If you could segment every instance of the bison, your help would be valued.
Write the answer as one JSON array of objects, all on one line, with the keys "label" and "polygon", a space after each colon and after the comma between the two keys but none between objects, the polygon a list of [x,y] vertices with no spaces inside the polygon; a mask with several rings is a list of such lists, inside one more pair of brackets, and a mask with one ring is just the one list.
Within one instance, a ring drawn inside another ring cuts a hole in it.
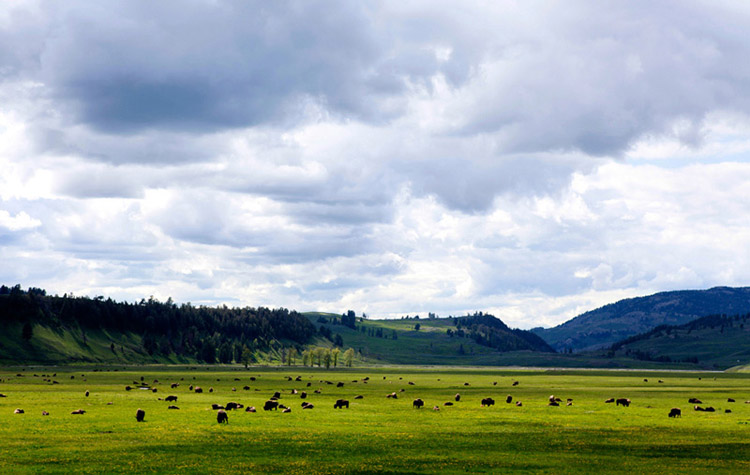
[{"label": "bison", "polygon": [[86,411],[81,409],[77,409],[79,410],[72,411],[71,414],[76,415],[80,415],[85,414]]},{"label": "bison", "polygon": [[313,409],[314,407],[314,405],[306,401],[303,401],[301,405],[302,409]]},{"label": "bison", "polygon": [[364,396],[362,395],[358,395],[354,397],[355,401],[357,399],[363,399]]},{"label": "bison", "polygon": [[137,422],[143,422],[145,418],[145,411],[139,408],[136,412],[136,418]]},{"label": "bison", "polygon": [[421,409],[424,405],[424,401],[420,398],[418,398],[413,401],[413,408]]},{"label": "bison", "polygon": [[85,392],[85,397],[89,397],[89,393],[90,394],[88,390],[86,391]]},{"label": "bison", "polygon": [[228,416],[225,410],[219,410],[217,413],[217,423],[221,424],[222,423],[228,423]]},{"label": "bison", "polygon": [[169,405],[167,409],[174,410],[179,410],[179,407],[178,407],[174,405]]},{"label": "bison", "polygon": [[49,414],[50,413],[46,411],[42,411],[42,416],[48,416]]},{"label": "bison", "polygon": [[558,407],[559,405],[559,403],[553,400],[548,403],[548,406]]},{"label": "bison", "polygon": [[518,401],[514,404],[518,407],[522,407],[522,402],[520,401]]},{"label": "bison", "polygon": [[615,400],[617,406],[622,405],[625,407],[629,407],[631,400],[627,398],[619,398]]},{"label": "bison", "polygon": [[348,410],[349,406],[349,401],[344,399],[339,399],[335,402],[334,407],[334,409],[342,408],[346,407]]},{"label": "bison", "polygon": [[668,416],[668,417],[672,418],[681,417],[681,409],[679,408],[672,408],[669,413]]},{"label": "bison", "polygon": [[248,407],[247,407],[245,412],[255,413],[256,412],[256,408],[254,406],[250,406]]},{"label": "bison", "polygon": [[338,382],[336,386],[337,386],[337,388],[343,387],[344,385],[344,383],[342,382]]},{"label": "bison", "polygon": [[453,402],[447,401],[449,402],[445,402],[444,405],[445,406],[452,406],[453,404]]},{"label": "bison", "polygon": [[397,393],[393,392],[387,395],[386,394],[386,398],[391,398],[396,399],[398,398]]},{"label": "bison", "polygon": [[731,398],[728,398],[727,401],[728,402],[732,403],[735,402],[735,399]]},{"label": "bison", "polygon": [[22,409],[18,408],[14,410],[14,414],[23,414],[26,412]]},{"label": "bison", "polygon": [[518,381],[514,381],[512,384],[512,386],[518,386],[519,384],[519,382]]},{"label": "bison", "polygon": [[697,398],[691,398],[687,401],[691,404],[702,404],[702,401]]},{"label": "bison", "polygon": [[461,396],[459,395],[461,394],[457,393],[454,398],[456,402],[460,401]]},{"label": "bison", "polygon": [[283,409],[282,413],[292,413],[291,408],[290,408],[286,407],[288,408]]},{"label": "bison", "polygon": [[213,411],[214,410],[220,410],[225,409],[224,406],[219,404],[214,403],[211,406]]},{"label": "bison", "polygon": [[300,394],[300,398],[303,399],[305,399],[307,397],[307,393],[304,391],[303,390]]},{"label": "bison", "polygon": [[489,398],[484,398],[481,400],[481,404],[483,407],[486,406],[488,407],[494,405],[495,403],[494,399],[487,397]]},{"label": "bison", "polygon": [[611,403],[615,402],[615,398],[610,398],[604,401],[606,403]]},{"label": "bison", "polygon": [[274,400],[269,400],[265,402],[264,407],[263,406],[264,411],[275,410],[279,409],[278,408],[278,402]]},{"label": "bison", "polygon": [[194,390],[195,393],[203,393],[203,389],[200,387],[195,387]]},{"label": "bison", "polygon": [[178,398],[178,397],[174,395],[170,395],[165,398],[166,403],[167,402],[176,402]]},{"label": "bison", "polygon": [[230,410],[240,409],[244,407],[241,403],[233,402],[229,402],[225,405],[225,409],[229,411]]},{"label": "bison", "polygon": [[169,386],[173,389],[177,388],[179,385],[179,383],[173,383]]},{"label": "bison", "polygon": [[279,399],[281,398],[281,393],[277,391],[276,393],[275,391],[273,395],[272,398]]}]

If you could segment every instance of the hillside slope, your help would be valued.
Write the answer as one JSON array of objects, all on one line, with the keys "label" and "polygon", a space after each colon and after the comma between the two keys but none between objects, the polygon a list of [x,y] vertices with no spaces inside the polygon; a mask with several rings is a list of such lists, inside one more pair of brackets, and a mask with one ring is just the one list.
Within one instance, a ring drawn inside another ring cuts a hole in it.
[{"label": "hillside slope", "polygon": [[682,325],[662,325],[648,332],[634,336],[613,345],[606,353],[611,357],[623,356],[645,361],[676,362],[687,362],[714,369],[722,369],[750,363],[750,315],[727,316],[715,315],[703,317]]},{"label": "hillside slope", "polygon": [[539,328],[531,330],[558,351],[572,350],[577,351],[593,350],[606,347],[631,336],[646,332],[659,325],[680,325],[703,316],[721,314],[742,314],[750,312],[750,287],[737,288],[717,287],[712,289],[663,292],[647,296],[622,300],[585,313],[549,330]]}]

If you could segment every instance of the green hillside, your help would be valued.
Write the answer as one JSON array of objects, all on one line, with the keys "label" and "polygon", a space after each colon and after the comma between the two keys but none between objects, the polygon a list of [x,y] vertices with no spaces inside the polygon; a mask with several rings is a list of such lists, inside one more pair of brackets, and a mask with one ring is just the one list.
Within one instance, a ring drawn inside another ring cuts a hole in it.
[{"label": "green hillside", "polygon": [[660,326],[646,333],[634,336],[613,345],[607,352],[612,357],[622,356],[647,361],[672,362],[689,362],[706,368],[721,369],[737,366],[736,371],[742,371],[741,365],[750,365],[750,315],[727,316],[715,315],[697,319],[686,324],[676,326],[666,325]]},{"label": "green hillside", "polygon": [[750,287],[739,288],[718,287],[706,290],[696,290],[663,292],[647,296],[622,300],[585,313],[562,324],[548,329],[538,328],[531,330],[558,351],[584,351],[604,348],[631,336],[646,332],[660,325],[680,325],[695,319],[709,315],[725,314],[732,315],[750,312]]}]

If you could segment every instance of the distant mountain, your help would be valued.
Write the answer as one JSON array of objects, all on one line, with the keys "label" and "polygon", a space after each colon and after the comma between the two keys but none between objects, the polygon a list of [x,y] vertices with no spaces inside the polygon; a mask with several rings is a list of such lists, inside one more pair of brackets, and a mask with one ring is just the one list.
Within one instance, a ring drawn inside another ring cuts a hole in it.
[{"label": "distant mountain", "polygon": [[648,296],[622,300],[585,313],[558,326],[548,329],[538,328],[531,330],[558,351],[572,350],[577,352],[604,348],[631,336],[648,331],[660,325],[681,325],[701,317],[720,314],[731,315],[750,313],[750,287],[735,288],[725,287],[716,287],[706,290],[693,290],[662,292]]},{"label": "distant mountain", "polygon": [[654,361],[666,363],[691,363],[713,369],[721,369],[750,363],[750,314],[729,316],[715,315],[703,317],[682,325],[661,325],[648,332],[630,337],[613,345],[605,352],[608,357],[623,357],[646,361]]}]

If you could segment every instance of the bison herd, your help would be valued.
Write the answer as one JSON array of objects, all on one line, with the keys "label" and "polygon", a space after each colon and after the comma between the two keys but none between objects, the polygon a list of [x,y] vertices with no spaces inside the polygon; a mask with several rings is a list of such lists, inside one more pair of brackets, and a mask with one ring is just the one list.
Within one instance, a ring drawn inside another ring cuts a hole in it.
[{"label": "bison herd", "polygon": [[[216,411],[217,423],[222,424],[228,424],[228,411],[243,409],[244,405],[237,402],[231,401],[225,404],[212,404],[210,408]],[[279,402],[282,397],[282,391],[275,391],[272,395],[263,405],[263,411],[279,411],[286,413],[291,412],[291,408]],[[292,389],[289,393],[304,400],[301,404],[302,410],[311,410],[315,408],[314,404],[305,400],[308,396],[308,392]],[[713,406],[701,406],[702,402],[699,398],[691,397],[687,402],[694,405],[694,411],[705,412],[717,412]],[[142,376],[140,381],[133,381],[134,386],[125,386],[126,392],[137,388],[154,392],[158,390],[145,382]],[[628,408],[632,403],[631,399],[623,397],[617,398],[612,397],[605,400],[605,404],[613,403],[617,406]],[[350,409],[350,402],[346,399],[337,399],[333,405],[333,409]],[[554,407],[559,406],[564,402],[562,398],[552,395],[548,397],[547,405]],[[495,400],[491,397],[485,397],[480,400],[481,407],[491,407],[495,405]],[[677,407],[672,407],[668,414],[668,418],[681,418],[682,410]],[[452,397],[453,401],[445,401],[443,406],[451,406],[462,401],[461,393],[457,393]],[[412,409],[422,409],[425,405],[425,401],[421,398],[415,398],[412,402]],[[139,408],[135,413],[136,422],[145,422],[145,411]],[[405,388],[385,394],[387,399],[398,399],[398,392],[404,392]],[[173,403],[179,399],[177,395],[169,395],[158,400]],[[198,386],[189,385],[189,390],[197,394],[203,393],[203,389]],[[507,395],[505,399],[506,404],[512,404],[514,400],[513,395]],[[76,415],[82,415],[87,412],[81,408],[70,413]],[[248,406],[244,412],[255,413],[257,409],[253,406]],[[24,414],[24,409],[16,408],[14,414]],[[181,383],[172,383],[169,388],[177,389]],[[353,383],[362,382],[366,384],[369,378],[352,381]],[[572,406],[573,402],[572,398],[568,398],[565,406]],[[287,381],[302,381],[299,375],[295,380],[287,376]],[[336,388],[344,388],[344,382],[335,383]],[[515,406],[520,407],[524,406],[521,401],[516,400]],[[315,389],[313,394],[321,394],[323,389]],[[365,396],[357,395],[353,398],[360,401]],[[433,411],[440,411],[440,407],[434,404]],[[732,404],[736,400],[732,398],[728,398],[727,402]],[[180,409],[174,405],[169,405],[168,409]],[[83,395],[88,398],[91,393],[87,390]],[[331,381],[319,381],[323,383],[333,385]],[[409,381],[408,386],[415,386],[415,382]],[[49,416],[48,411],[42,411],[42,415]],[[512,386],[518,386],[518,381],[513,381]],[[243,390],[250,390],[250,386],[244,386]],[[724,413],[731,413],[731,409],[726,409]],[[463,386],[471,386],[467,381]],[[209,388],[209,393],[213,393],[213,388]],[[307,387],[311,386],[311,382],[307,382]],[[252,382],[257,378],[251,377]],[[155,385],[159,381],[154,379]],[[7,397],[3,393],[0,397]],[[234,379],[239,382],[239,377]],[[236,387],[231,389],[236,392]]]}]

